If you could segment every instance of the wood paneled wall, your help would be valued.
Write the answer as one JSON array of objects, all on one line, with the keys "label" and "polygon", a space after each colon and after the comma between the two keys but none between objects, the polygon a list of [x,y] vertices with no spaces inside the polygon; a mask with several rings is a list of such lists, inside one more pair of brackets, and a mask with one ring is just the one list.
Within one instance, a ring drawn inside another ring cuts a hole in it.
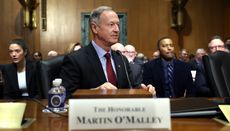
[{"label": "wood paneled wall", "polygon": [[40,48],[40,33],[39,14],[40,14],[38,9],[37,11],[37,15],[38,17],[37,21],[38,25],[37,29],[33,30],[32,31],[28,29],[23,27],[23,15],[22,8],[18,1],[16,0],[1,0],[0,3],[0,19],[1,17],[0,24],[0,64],[3,63],[9,63],[10,61],[8,53],[8,44],[11,39],[18,37],[24,38],[29,45],[30,49],[31,52],[36,49],[39,50]]},{"label": "wood paneled wall", "polygon": [[105,5],[112,6],[115,11],[127,12],[127,33],[128,43],[133,44],[138,52],[142,52],[151,58],[152,51],[156,50],[156,41],[163,36],[171,36],[173,39],[176,46],[176,53],[181,48],[185,48],[194,53],[196,49],[200,47],[207,49],[208,40],[209,40],[211,36],[218,34],[224,37],[230,36],[230,5],[228,0],[189,0],[185,7],[188,15],[187,24],[183,33],[183,45],[178,46],[178,38],[177,34],[170,26],[170,9],[171,5],[170,0],[47,0],[47,31],[42,31],[40,28],[40,6],[37,10],[38,15],[37,16],[38,28],[32,31],[23,27],[21,6],[17,0],[0,0],[0,15],[1,19],[0,24],[0,63],[5,63],[9,62],[8,53],[8,41],[16,36],[24,37],[29,44],[31,51],[40,50],[45,58],[49,50],[56,50],[61,54],[63,54],[69,43],[76,41],[81,41],[81,12],[89,12],[94,8],[101,5]]}]

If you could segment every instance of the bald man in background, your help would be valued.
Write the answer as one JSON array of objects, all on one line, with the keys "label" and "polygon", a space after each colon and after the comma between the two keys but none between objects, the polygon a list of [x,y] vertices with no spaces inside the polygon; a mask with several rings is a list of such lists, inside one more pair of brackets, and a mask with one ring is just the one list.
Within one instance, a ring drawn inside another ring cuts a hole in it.
[{"label": "bald man in background", "polygon": [[[113,45],[112,44],[111,48],[116,51],[119,50],[129,61],[129,65],[131,69],[132,73],[132,77],[134,85],[138,85],[139,88],[141,86],[142,78],[143,68],[142,70],[142,65],[138,64],[134,62],[133,62],[136,56],[137,55],[133,55],[133,53],[136,54],[133,52],[136,52],[135,47],[131,45],[124,46],[124,45],[120,43],[117,43]],[[128,53],[126,49],[130,50],[129,51],[129,53]]]}]

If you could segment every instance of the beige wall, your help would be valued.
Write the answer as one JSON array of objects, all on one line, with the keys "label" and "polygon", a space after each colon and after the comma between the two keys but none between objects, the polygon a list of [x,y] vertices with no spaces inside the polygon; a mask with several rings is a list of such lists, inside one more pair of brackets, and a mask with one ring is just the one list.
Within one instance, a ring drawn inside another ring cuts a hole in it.
[{"label": "beige wall", "polygon": [[[182,45],[178,45],[178,37],[175,31],[170,28],[170,8],[171,4],[169,0],[47,0],[47,31],[40,31],[40,23],[39,14],[37,19],[38,24],[38,28],[31,31],[27,29],[23,28],[21,6],[17,0],[0,0],[0,16],[2,19],[0,22],[0,38],[1,42],[0,47],[0,63],[5,63],[9,61],[8,54],[8,47],[7,43],[13,36],[20,36],[26,39],[30,44],[31,50],[41,50],[45,58],[48,51],[51,50],[56,50],[60,53],[64,53],[65,49],[70,42],[77,41],[81,41],[81,19],[80,12],[89,12],[94,8],[101,5],[105,5],[112,6],[117,11],[127,12],[127,32],[128,42],[134,45],[138,52],[142,52],[148,56],[151,56],[152,51],[156,49],[156,40],[163,36],[171,36],[176,44],[176,53],[181,48],[187,48],[190,52],[194,52],[198,47],[207,48],[208,41],[211,36],[218,34],[224,37],[230,36],[230,7],[227,0],[189,0],[186,6],[189,19],[187,21],[187,25],[182,35]],[[38,15],[40,11],[38,7],[37,11]]]}]

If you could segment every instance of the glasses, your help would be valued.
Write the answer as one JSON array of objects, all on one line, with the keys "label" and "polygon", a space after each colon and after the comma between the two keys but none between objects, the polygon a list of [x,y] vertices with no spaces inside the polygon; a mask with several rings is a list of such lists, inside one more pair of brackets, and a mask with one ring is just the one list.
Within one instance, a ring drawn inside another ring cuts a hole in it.
[{"label": "glasses", "polygon": [[224,45],[218,45],[216,46],[209,46],[210,49],[214,49],[215,47],[215,49],[220,48],[224,48]]}]

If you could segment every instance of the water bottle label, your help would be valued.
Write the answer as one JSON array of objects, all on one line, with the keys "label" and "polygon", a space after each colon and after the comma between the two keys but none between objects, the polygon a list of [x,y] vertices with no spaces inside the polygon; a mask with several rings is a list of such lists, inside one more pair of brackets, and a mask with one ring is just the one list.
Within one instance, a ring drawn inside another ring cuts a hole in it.
[{"label": "water bottle label", "polygon": [[49,98],[48,105],[49,108],[64,108],[63,94],[49,94]]}]

